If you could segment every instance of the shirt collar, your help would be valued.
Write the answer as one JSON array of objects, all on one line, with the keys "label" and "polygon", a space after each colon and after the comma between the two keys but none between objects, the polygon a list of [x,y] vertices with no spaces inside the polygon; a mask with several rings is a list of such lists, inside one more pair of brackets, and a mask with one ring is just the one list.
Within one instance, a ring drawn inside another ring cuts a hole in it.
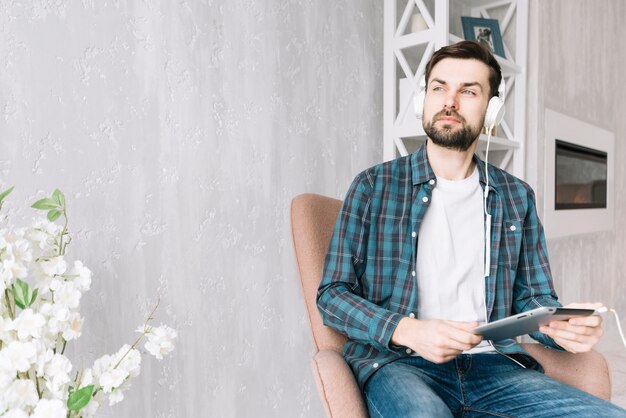
[{"label": "shirt collar", "polygon": [[[418,150],[411,155],[412,177],[413,186],[414,185],[422,184],[434,179],[435,181],[436,177],[429,163],[426,150],[426,142],[420,146]],[[479,181],[483,187],[486,185],[485,168],[485,162],[480,159],[477,155],[473,155],[473,160],[478,167],[479,175]],[[489,184],[490,188],[497,190],[499,182],[498,181],[491,166],[488,174],[489,176]]]},{"label": "shirt collar", "polygon": [[435,175],[429,163],[426,150],[426,142],[420,146],[418,150],[411,155],[412,177],[413,185],[416,185],[428,182],[430,180],[435,180]]}]

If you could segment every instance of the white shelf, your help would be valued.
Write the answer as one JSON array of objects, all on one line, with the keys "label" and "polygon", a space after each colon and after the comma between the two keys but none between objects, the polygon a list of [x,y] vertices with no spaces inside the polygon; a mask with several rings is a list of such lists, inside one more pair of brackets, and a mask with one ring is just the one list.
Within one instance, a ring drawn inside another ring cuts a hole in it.
[{"label": "white shelf", "polygon": [[[419,144],[425,140],[425,135],[419,121],[413,115],[414,80],[422,76],[426,63],[433,52],[443,46],[463,40],[450,32],[450,7],[458,5],[458,1],[435,0],[431,9],[427,8],[424,0],[385,0],[384,105],[384,160],[390,160],[411,150],[404,146],[405,142]],[[513,100],[506,100],[507,111],[506,122],[498,131],[506,137],[492,137],[490,150],[507,152],[507,156],[501,160],[502,167],[520,178],[524,178],[524,155],[526,88],[526,69],[528,14],[528,0],[461,0],[471,11],[471,16],[491,18],[490,14],[494,9],[505,10],[505,16],[500,24],[504,39],[515,44],[504,44],[508,59],[496,56],[507,82],[507,96]],[[412,33],[406,33],[410,23],[410,16],[418,10],[429,15],[423,18],[428,22],[428,29]],[[480,136],[479,150],[483,149],[486,137]],[[423,51],[419,57],[408,55],[417,51]],[[508,34],[509,27],[516,32]]]}]

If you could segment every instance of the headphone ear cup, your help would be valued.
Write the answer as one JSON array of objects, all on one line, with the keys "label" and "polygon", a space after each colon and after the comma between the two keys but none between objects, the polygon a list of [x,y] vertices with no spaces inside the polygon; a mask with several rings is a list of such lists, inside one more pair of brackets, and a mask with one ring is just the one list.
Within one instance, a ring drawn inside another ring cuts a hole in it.
[{"label": "headphone ear cup", "polygon": [[425,91],[424,89],[420,89],[418,93],[414,96],[414,109],[417,120],[418,119],[422,120],[423,118],[424,103],[425,97]]},{"label": "headphone ear cup", "polygon": [[499,97],[495,96],[490,99],[485,115],[484,126],[488,129],[492,128],[491,127],[499,125],[503,118],[505,113],[505,106],[503,101]]}]

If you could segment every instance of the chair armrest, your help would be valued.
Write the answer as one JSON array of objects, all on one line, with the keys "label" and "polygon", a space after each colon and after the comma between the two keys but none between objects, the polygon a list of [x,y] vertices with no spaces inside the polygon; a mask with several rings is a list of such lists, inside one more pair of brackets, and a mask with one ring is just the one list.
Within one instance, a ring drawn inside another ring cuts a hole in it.
[{"label": "chair armrest", "polygon": [[313,372],[321,399],[329,418],[368,418],[368,415],[361,391],[351,370],[340,353],[333,350],[321,350],[312,357],[312,366]]},{"label": "chair armrest", "polygon": [[606,400],[610,400],[611,394],[611,381],[610,374],[607,363],[603,355],[593,350],[586,353],[575,354],[552,349],[548,349],[539,344],[533,343],[522,343],[522,347],[541,364],[544,369],[546,374],[554,379]]}]

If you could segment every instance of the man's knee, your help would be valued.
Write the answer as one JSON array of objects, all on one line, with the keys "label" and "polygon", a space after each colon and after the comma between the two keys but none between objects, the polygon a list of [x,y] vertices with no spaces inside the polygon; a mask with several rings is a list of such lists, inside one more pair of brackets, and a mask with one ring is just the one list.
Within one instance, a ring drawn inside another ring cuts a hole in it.
[{"label": "man's knee", "polygon": [[452,418],[452,414],[446,404],[429,385],[420,378],[409,366],[400,364],[391,364],[376,372],[366,385],[365,396],[370,417],[383,418],[393,418],[397,417],[408,418]]}]

